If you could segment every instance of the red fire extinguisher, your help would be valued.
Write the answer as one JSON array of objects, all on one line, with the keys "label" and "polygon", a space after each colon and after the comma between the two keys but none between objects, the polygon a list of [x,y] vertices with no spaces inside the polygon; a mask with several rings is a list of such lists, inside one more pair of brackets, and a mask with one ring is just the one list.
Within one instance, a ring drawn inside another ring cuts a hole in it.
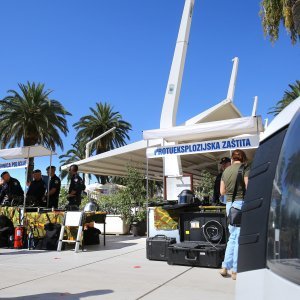
[{"label": "red fire extinguisher", "polygon": [[19,249],[23,248],[24,244],[25,228],[22,226],[16,226],[15,230],[14,241],[14,247],[15,249]]}]

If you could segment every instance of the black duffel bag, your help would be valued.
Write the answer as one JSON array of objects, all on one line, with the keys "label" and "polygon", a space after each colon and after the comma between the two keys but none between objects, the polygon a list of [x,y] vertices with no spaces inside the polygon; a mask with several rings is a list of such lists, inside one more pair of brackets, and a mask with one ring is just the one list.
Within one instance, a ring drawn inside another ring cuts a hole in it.
[{"label": "black duffel bag", "polygon": [[99,233],[100,235],[101,231],[99,229],[92,227],[88,227],[87,229],[83,231],[83,241],[84,245],[96,245],[100,243]]},{"label": "black duffel bag", "polygon": [[14,227],[12,222],[8,217],[4,215],[0,215],[0,247],[12,247],[10,238],[13,237],[14,231]]},{"label": "black duffel bag", "polygon": [[44,226],[45,233],[45,237],[42,238],[38,240],[38,241],[34,248],[36,250],[57,250],[58,242],[61,229],[61,225],[56,223],[46,223]]}]

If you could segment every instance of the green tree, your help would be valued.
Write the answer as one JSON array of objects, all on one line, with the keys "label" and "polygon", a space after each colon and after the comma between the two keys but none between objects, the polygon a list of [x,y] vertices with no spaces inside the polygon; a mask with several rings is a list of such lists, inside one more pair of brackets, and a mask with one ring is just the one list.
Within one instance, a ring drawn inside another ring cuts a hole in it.
[{"label": "green tree", "polygon": [[[77,131],[76,139],[80,141],[82,140],[89,141],[97,137],[113,127],[117,128],[96,142],[91,146],[91,152],[96,152],[96,154],[102,153],[122,146],[126,145],[126,140],[130,140],[128,133],[131,129],[131,124],[123,120],[122,119],[122,115],[118,112],[114,111],[112,106],[107,103],[96,103],[96,109],[90,107],[91,115],[87,115],[82,117],[78,122],[74,123],[74,127]],[[108,176],[101,176],[101,183],[105,184],[108,180]],[[98,180],[99,177],[96,176]]]},{"label": "green tree", "polygon": [[267,113],[272,114],[275,116],[278,115],[281,111],[293,101],[300,96],[300,81],[298,80],[296,80],[295,84],[290,84],[289,86],[290,90],[286,90],[282,99],[277,102],[276,106],[271,108],[271,109],[272,110]]},{"label": "green tree", "polygon": [[[20,92],[13,90],[8,91],[9,95],[0,100],[0,121],[1,139],[0,144],[1,148],[7,147],[24,146],[29,146],[39,144],[43,145],[55,151],[57,145],[63,150],[63,142],[59,134],[62,133],[66,136],[68,132],[67,122],[65,118],[67,115],[71,115],[62,105],[59,101],[48,98],[53,91],[44,89],[44,84],[27,82],[27,84],[18,84]],[[27,181],[31,180],[34,166],[34,160],[32,157],[29,162],[28,175]]]},{"label": "green tree", "polygon": [[200,179],[196,188],[196,195],[202,199],[205,195],[206,196],[212,197],[213,193],[215,177],[212,174],[205,170],[202,170],[200,174]]},{"label": "green tree", "polygon": [[[157,194],[162,193],[163,189],[163,183],[164,182],[160,181],[149,179],[148,182],[148,194],[150,199],[151,199],[155,198]],[[125,185],[126,185],[126,177],[113,176],[112,178],[111,176],[111,182],[116,184]],[[147,194],[147,180],[142,178],[143,188],[146,192]]]},{"label": "green tree", "polygon": [[282,22],[288,33],[291,39],[292,44],[294,44],[299,40],[300,28],[300,12],[296,12],[296,7],[300,9],[300,0],[262,0],[261,3],[260,16],[261,16],[264,34],[270,38],[271,42],[275,42],[279,37],[279,31],[280,23]]},{"label": "green tree", "polygon": [[123,120],[122,119],[122,115],[118,112],[114,111],[112,106],[107,103],[96,103],[96,108],[89,108],[92,114],[84,116],[77,122],[73,125],[77,132],[76,140],[85,140],[89,141],[97,137],[113,127],[116,127],[116,129],[99,140],[92,145],[91,152],[96,151],[96,154],[102,153],[112,149],[120,147],[126,145],[126,140],[130,140],[128,133],[131,129],[131,124]]}]

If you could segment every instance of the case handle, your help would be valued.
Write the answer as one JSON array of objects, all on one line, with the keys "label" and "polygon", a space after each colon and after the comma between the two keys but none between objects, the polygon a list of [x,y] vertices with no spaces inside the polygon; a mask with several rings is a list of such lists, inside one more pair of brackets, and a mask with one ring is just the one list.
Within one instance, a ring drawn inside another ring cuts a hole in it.
[{"label": "case handle", "polygon": [[163,235],[158,235],[160,234],[154,236],[157,237],[161,237],[165,239],[167,239],[167,236]]},{"label": "case handle", "polygon": [[185,256],[185,260],[190,261],[196,261],[197,259],[197,257],[193,258],[188,258],[186,254]]}]

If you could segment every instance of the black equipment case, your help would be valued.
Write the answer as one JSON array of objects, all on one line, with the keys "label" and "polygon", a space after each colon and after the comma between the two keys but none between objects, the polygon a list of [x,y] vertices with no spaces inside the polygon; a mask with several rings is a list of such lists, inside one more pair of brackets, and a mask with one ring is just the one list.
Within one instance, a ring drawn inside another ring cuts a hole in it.
[{"label": "black equipment case", "polygon": [[171,238],[164,235],[155,235],[157,236],[147,238],[146,243],[146,248],[147,254],[146,252],[147,259],[152,260],[168,261],[168,246],[176,243],[176,238]]},{"label": "black equipment case", "polygon": [[226,214],[217,212],[216,213],[210,212],[194,212],[190,213],[184,213],[180,215],[179,225],[181,242],[176,244],[173,244],[168,247],[168,264],[174,264],[190,266],[207,267],[211,267],[216,268],[220,267],[224,257],[226,247],[227,233]]}]

